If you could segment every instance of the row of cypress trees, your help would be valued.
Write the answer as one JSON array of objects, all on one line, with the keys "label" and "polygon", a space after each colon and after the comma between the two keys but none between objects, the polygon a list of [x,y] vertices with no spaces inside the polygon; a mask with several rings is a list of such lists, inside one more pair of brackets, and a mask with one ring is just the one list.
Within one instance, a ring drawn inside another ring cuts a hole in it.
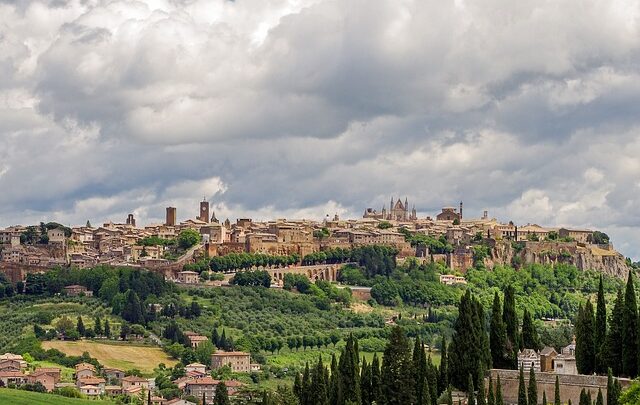
[{"label": "row of cypress trees", "polygon": [[342,405],[347,404],[368,405],[372,404],[391,405],[411,404],[422,405],[436,405],[438,398],[448,387],[446,346],[443,339],[443,350],[440,368],[436,367],[426,352],[424,344],[419,337],[415,339],[412,351],[409,339],[400,327],[395,327],[391,333],[381,361],[375,354],[370,365],[364,357],[360,360],[357,340],[352,335],[348,338],[338,360],[334,355],[328,368],[320,358],[314,366],[307,365],[303,373],[295,376],[293,391],[301,405]]},{"label": "row of cypress trees", "polygon": [[640,351],[638,309],[632,272],[629,273],[624,293],[619,289],[607,324],[607,310],[605,301],[602,276],[599,283],[595,313],[592,303],[588,300],[584,306],[580,305],[575,323],[576,349],[576,362],[579,373],[584,374],[605,374],[610,367],[614,376],[624,376],[633,378],[639,375],[640,365]]}]

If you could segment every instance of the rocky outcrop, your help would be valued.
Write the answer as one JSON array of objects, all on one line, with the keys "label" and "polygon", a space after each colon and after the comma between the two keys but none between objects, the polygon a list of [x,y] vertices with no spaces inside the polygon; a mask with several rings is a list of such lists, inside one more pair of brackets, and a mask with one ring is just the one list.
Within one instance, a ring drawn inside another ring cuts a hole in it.
[{"label": "rocky outcrop", "polygon": [[629,268],[623,255],[613,249],[612,245],[600,245],[582,244],[575,242],[555,242],[551,241],[535,242],[530,241],[514,243],[510,241],[498,241],[490,240],[490,257],[484,260],[486,267],[491,268],[497,265],[507,265],[517,267],[527,264],[556,265],[562,263],[576,266],[581,271],[591,270],[624,279],[628,273]]}]

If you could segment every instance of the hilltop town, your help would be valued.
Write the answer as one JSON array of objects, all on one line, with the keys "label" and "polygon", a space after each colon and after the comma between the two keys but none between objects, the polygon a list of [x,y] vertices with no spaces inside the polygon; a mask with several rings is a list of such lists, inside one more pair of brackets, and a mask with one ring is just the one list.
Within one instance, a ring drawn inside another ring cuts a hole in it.
[{"label": "hilltop town", "polygon": [[[454,272],[464,273],[480,259],[490,269],[498,264],[516,266],[531,263],[550,264],[561,262],[572,264],[581,270],[594,270],[624,278],[630,264],[613,246],[607,235],[599,231],[587,229],[542,227],[536,224],[516,224],[491,218],[486,210],[480,218],[463,217],[463,202],[457,207],[445,207],[436,215],[419,218],[414,207],[410,210],[408,200],[391,199],[389,207],[384,206],[380,211],[370,208],[365,209],[362,217],[356,219],[326,218],[322,221],[277,219],[268,221],[255,221],[250,218],[240,218],[234,222],[217,219],[208,201],[201,201],[193,218],[177,222],[177,208],[167,206],[165,222],[139,227],[133,214],[129,214],[123,223],[107,222],[99,226],[86,225],[70,228],[54,223],[31,226],[12,226],[0,231],[0,266],[13,280],[22,279],[27,272],[54,266],[70,266],[86,268],[101,264],[117,266],[138,266],[163,272],[168,276],[176,278],[185,265],[204,257],[224,256],[230,253],[264,254],[294,257],[297,265],[303,263],[305,257],[327,250],[370,245],[385,245],[397,248],[399,261],[414,256],[419,262],[441,262]],[[180,249],[176,240],[187,229],[199,234],[197,243],[187,249]]]}]

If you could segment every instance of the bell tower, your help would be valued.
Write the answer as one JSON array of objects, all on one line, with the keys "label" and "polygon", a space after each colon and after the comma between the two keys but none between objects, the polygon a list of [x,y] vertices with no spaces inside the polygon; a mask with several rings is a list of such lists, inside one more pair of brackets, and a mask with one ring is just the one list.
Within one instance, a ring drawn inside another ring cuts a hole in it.
[{"label": "bell tower", "polygon": [[199,216],[196,218],[202,221],[208,223],[209,221],[209,210],[210,206],[209,202],[207,202],[205,197],[200,203],[200,209]]}]

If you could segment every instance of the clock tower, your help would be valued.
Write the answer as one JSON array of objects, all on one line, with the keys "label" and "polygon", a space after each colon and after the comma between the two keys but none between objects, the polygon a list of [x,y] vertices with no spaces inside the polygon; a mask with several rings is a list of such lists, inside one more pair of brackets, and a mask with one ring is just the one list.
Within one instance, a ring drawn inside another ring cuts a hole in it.
[{"label": "clock tower", "polygon": [[204,222],[209,223],[209,210],[210,206],[209,202],[206,201],[206,199],[202,199],[204,200],[200,203],[200,209],[199,216],[196,218]]}]

